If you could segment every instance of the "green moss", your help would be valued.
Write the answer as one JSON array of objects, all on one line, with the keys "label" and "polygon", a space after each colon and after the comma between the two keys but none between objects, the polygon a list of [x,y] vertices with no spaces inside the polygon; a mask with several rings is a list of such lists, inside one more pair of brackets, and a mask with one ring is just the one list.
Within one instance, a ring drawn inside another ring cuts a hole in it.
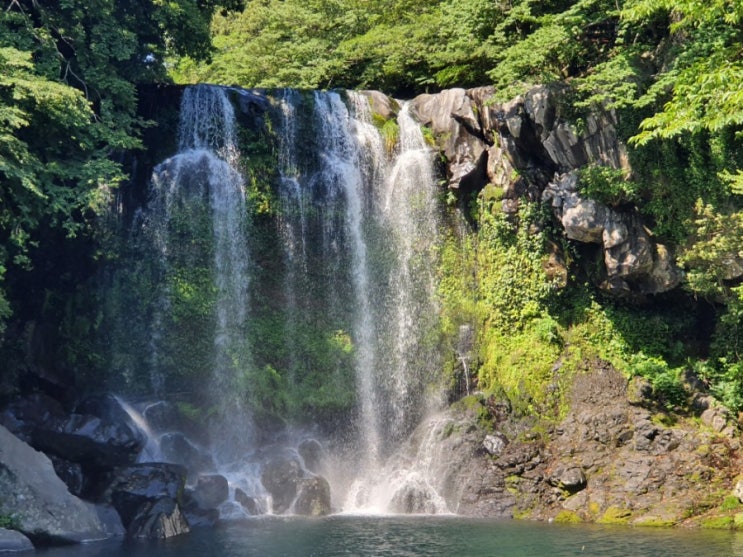
[{"label": "green moss", "polygon": [[716,516],[714,517],[706,518],[702,520],[700,524],[701,528],[708,529],[732,529],[734,526],[734,517],[730,516]]},{"label": "green moss", "polygon": [[627,509],[615,506],[611,506],[606,509],[601,517],[597,521],[597,523],[604,524],[628,524],[632,517],[632,512]]},{"label": "green moss", "polygon": [[576,513],[572,511],[566,510],[562,510],[555,516],[554,521],[558,523],[578,523],[583,522],[580,516]]},{"label": "green moss", "polygon": [[476,395],[470,395],[464,397],[452,405],[452,410],[464,413],[474,418],[480,426],[486,429],[492,429],[491,417],[488,409],[483,403],[480,397]]},{"label": "green moss", "polygon": [[0,528],[12,530],[18,530],[20,527],[20,520],[17,514],[12,513],[8,514],[0,514]]},{"label": "green moss", "polygon": [[725,498],[719,508],[723,511],[732,511],[741,508],[741,504],[737,496],[732,495]]},{"label": "green moss", "polygon": [[632,524],[636,526],[649,527],[670,527],[675,525],[677,521],[673,519],[664,518],[656,516],[644,516],[646,517],[641,517],[633,521]]},{"label": "green moss", "polygon": [[509,475],[504,479],[506,490],[515,495],[516,495],[520,492],[519,487],[522,481],[522,477],[515,475]]}]

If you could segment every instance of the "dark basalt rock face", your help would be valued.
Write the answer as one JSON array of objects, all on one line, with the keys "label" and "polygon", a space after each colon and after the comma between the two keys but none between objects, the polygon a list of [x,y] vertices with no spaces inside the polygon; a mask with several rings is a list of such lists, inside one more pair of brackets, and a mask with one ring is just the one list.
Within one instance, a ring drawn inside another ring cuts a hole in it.
[{"label": "dark basalt rock face", "polygon": [[181,534],[189,531],[188,523],[180,509],[179,502],[182,498],[186,477],[186,470],[182,466],[166,463],[147,463],[118,468],[111,475],[107,486],[101,496],[101,500],[112,505],[118,512],[129,537],[147,537],[162,538]]},{"label": "dark basalt rock face", "polygon": [[189,525],[176,502],[168,497],[147,502],[140,506],[130,523],[127,533],[130,538],[165,539],[190,532]]},{"label": "dark basalt rock face", "polygon": [[[407,481],[395,494],[390,504],[395,512],[438,512],[432,493],[443,498],[449,511],[468,516],[511,517],[552,520],[565,513],[582,521],[673,524],[685,521],[696,502],[709,497],[709,482],[713,480],[720,489],[734,492],[738,478],[737,458],[741,448],[739,429],[721,407],[699,396],[700,419],[709,427],[701,429],[694,422],[682,422],[668,427],[653,417],[656,403],[645,397],[646,386],[635,382],[629,389],[627,379],[604,361],[585,362],[585,371],[575,378],[570,395],[570,407],[564,419],[548,429],[531,429],[529,417],[515,417],[506,412],[491,413],[493,431],[484,430],[480,420],[487,401],[453,404],[447,411],[422,423],[398,454],[405,463],[424,456],[426,481]],[[709,402],[709,409],[701,410]]]},{"label": "dark basalt rock face", "polygon": [[521,198],[548,203],[569,239],[581,243],[599,244],[603,252],[605,275],[600,287],[618,296],[638,296],[667,292],[679,286],[682,276],[667,247],[654,241],[636,210],[632,208],[613,208],[578,193],[578,170],[591,163],[631,172],[625,147],[616,134],[616,117],[611,111],[587,115],[585,129],[579,130],[561,115],[560,103],[564,90],[541,86],[507,103],[493,103],[494,89],[486,87],[468,90],[452,88],[433,95],[420,95],[413,100],[413,111],[418,120],[432,130],[440,150],[445,157],[449,187],[464,194],[478,192],[489,184],[502,190],[502,211],[516,215]]},{"label": "dark basalt rock face", "polygon": [[[321,516],[331,513],[330,486],[326,479],[303,468],[302,463],[297,455],[292,452],[288,451],[276,455],[265,463],[261,476],[261,482],[272,498],[272,509],[275,514],[282,514],[292,510],[295,514],[313,516]],[[248,504],[246,508],[252,507]]]}]

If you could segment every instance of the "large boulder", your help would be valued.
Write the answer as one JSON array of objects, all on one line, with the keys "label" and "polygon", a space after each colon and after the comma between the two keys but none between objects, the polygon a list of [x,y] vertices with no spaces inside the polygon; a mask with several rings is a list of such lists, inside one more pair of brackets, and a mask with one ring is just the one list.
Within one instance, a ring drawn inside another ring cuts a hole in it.
[{"label": "large boulder", "polygon": [[304,464],[304,468],[312,472],[318,472],[324,455],[324,450],[320,442],[315,439],[310,438],[305,440],[300,443],[297,450],[302,459]]},{"label": "large boulder", "polygon": [[67,417],[68,413],[58,401],[42,393],[33,393],[25,397],[15,399],[7,405],[0,416],[0,425],[4,426],[23,441],[30,442],[33,431],[42,428],[50,428]]},{"label": "large boulder", "polygon": [[236,502],[250,515],[257,515],[262,514],[262,510],[256,498],[249,495],[240,488],[236,488],[234,497]]},{"label": "large boulder", "polygon": [[183,430],[183,419],[178,409],[174,404],[167,401],[158,401],[146,406],[142,412],[144,417],[152,431],[159,433],[163,433]]},{"label": "large boulder", "polygon": [[394,494],[389,506],[392,513],[405,514],[436,514],[438,510],[437,497],[431,488],[423,484],[410,483],[402,487]]},{"label": "large boulder", "polygon": [[261,481],[264,487],[272,495],[272,509],[275,514],[281,514],[287,512],[291,507],[298,493],[298,487],[303,474],[301,463],[296,456],[288,454],[276,456],[267,462],[263,469],[261,476]]},{"label": "large boulder", "polygon": [[0,514],[14,516],[18,523],[18,530],[36,543],[47,544],[64,544],[109,538],[95,508],[71,494],[56,474],[49,458],[22,442],[4,427],[0,426]]},{"label": "large boulder", "polygon": [[446,161],[450,188],[457,188],[463,193],[483,190],[484,198],[501,199],[502,211],[514,215],[518,212],[521,198],[551,203],[568,239],[602,245],[606,275],[600,287],[617,295],[662,293],[673,289],[680,283],[681,274],[667,248],[655,242],[636,211],[617,209],[581,195],[577,192],[577,170],[587,165],[599,165],[631,172],[626,147],[616,134],[617,118],[612,111],[600,111],[584,116],[585,125],[579,128],[571,123],[563,108],[564,88],[539,86],[507,103],[494,102],[494,88],[453,89],[418,96],[412,102],[412,114],[424,125],[430,128]]},{"label": "large boulder", "polygon": [[32,551],[34,547],[30,540],[21,533],[13,530],[9,530],[4,528],[0,528],[0,553],[13,553],[27,551]]},{"label": "large boulder", "polygon": [[324,516],[330,514],[331,510],[331,495],[329,483],[326,479],[320,476],[312,476],[301,480],[298,494],[294,506],[294,512],[299,515],[312,516]]},{"label": "large boulder", "polygon": [[130,538],[165,539],[190,532],[190,527],[179,506],[173,499],[165,497],[154,501],[146,502],[138,508],[128,527],[127,534]]},{"label": "large boulder", "polygon": [[180,432],[172,432],[164,435],[160,438],[160,450],[164,459],[167,461],[184,466],[188,471],[189,475],[192,479],[196,477],[201,473],[214,468],[214,462],[211,454],[194,443],[184,434]]},{"label": "large boulder", "polygon": [[97,469],[109,469],[124,464],[134,463],[146,443],[146,438],[136,427],[129,423],[111,420],[87,414],[73,414],[64,419],[55,421],[49,427],[34,429],[30,440],[34,447],[44,452],[56,455],[66,460],[79,463],[86,467]]},{"label": "large boulder", "polygon": [[186,477],[186,470],[182,466],[165,463],[144,463],[116,469],[111,475],[110,481],[102,496],[103,501],[112,505],[119,513],[126,528],[130,531],[130,526],[135,517],[142,513],[142,509],[162,499],[170,499],[174,501],[179,501],[184,489]]},{"label": "large boulder", "polygon": [[103,395],[89,398],[77,406],[74,413],[68,413],[59,402],[43,394],[38,393],[14,401],[5,408],[1,418],[3,425],[38,450],[71,463],[77,463],[88,469],[109,469],[122,464],[133,463],[145,445],[147,439],[122,406],[119,400],[112,395]]},{"label": "large boulder", "polygon": [[483,135],[482,127],[476,113],[477,107],[464,89],[454,88],[433,95],[425,94],[417,96],[412,102],[412,113],[417,120],[430,128],[437,139],[438,145],[447,160],[449,187],[469,191],[477,190],[487,179],[487,144]]},{"label": "large boulder", "polygon": [[200,475],[193,490],[192,496],[195,500],[200,508],[205,509],[210,509],[215,508],[227,500],[229,493],[229,487],[227,479],[223,476],[218,474],[212,474],[208,475]]},{"label": "large boulder", "polygon": [[653,294],[670,290],[680,284],[681,272],[674,264],[665,246],[654,243],[636,211],[622,211],[583,196],[578,191],[579,180],[577,172],[573,171],[558,176],[544,188],[542,200],[550,204],[557,219],[561,222],[567,238],[584,243],[601,244],[607,280],[601,286],[607,290],[617,293],[635,291],[644,294]]}]

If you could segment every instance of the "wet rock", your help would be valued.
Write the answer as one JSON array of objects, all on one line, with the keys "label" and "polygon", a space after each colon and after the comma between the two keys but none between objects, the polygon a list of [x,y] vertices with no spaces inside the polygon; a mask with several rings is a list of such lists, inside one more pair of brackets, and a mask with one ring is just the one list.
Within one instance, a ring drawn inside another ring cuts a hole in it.
[{"label": "wet rock", "polygon": [[145,503],[152,503],[164,498],[168,498],[175,501],[179,500],[184,488],[186,477],[186,471],[184,467],[178,465],[166,463],[147,463],[134,465],[117,469],[112,473],[110,481],[102,496],[102,500],[111,504],[120,514],[123,524],[128,530],[131,522]]},{"label": "wet rock", "polygon": [[289,510],[297,495],[299,482],[302,477],[302,470],[300,462],[296,457],[289,455],[273,457],[264,467],[261,476],[261,481],[266,490],[272,495],[272,502],[273,512],[277,514],[282,514]]},{"label": "wet rock", "polygon": [[56,474],[49,459],[17,438],[5,428],[0,425],[0,514],[18,516],[18,530],[35,542],[46,544],[63,544],[108,538],[94,509],[70,493],[65,485]]},{"label": "wet rock", "polygon": [[398,490],[394,495],[390,503],[390,508],[394,513],[409,514],[436,514],[438,507],[435,496],[430,487],[420,483],[409,483]]},{"label": "wet rock", "polygon": [[164,539],[184,534],[190,531],[189,525],[175,500],[165,497],[154,501],[146,502],[138,508],[127,530],[127,535],[131,538]]},{"label": "wet rock", "polygon": [[108,417],[103,418],[89,414],[72,414],[63,419],[55,420],[33,430],[31,437],[31,444],[43,452],[56,455],[68,461],[79,463],[86,467],[98,469],[109,469],[122,464],[134,463],[146,442],[146,438],[131,421],[117,421]]},{"label": "wet rock", "polygon": [[112,538],[120,538],[125,536],[126,532],[121,518],[119,514],[113,506],[106,504],[93,504],[93,509],[100,521],[102,530],[106,533],[107,537]]},{"label": "wet rock", "polygon": [[183,426],[180,413],[175,405],[166,401],[159,401],[146,406],[142,413],[150,428],[157,433],[164,433],[183,430]]},{"label": "wet rock", "polygon": [[160,440],[160,449],[165,460],[177,464],[184,466],[192,477],[214,468],[214,462],[210,454],[193,443],[189,439],[186,435],[180,432],[172,432],[162,436]]},{"label": "wet rock", "polygon": [[54,455],[49,455],[56,473],[59,477],[66,485],[72,494],[79,497],[83,494],[85,487],[85,477],[83,471],[82,465],[78,463],[68,461]]},{"label": "wet rock", "polygon": [[395,100],[378,91],[370,90],[357,91],[368,99],[372,113],[378,115],[385,120],[389,120],[396,117],[396,115],[399,110],[399,105]]},{"label": "wet rock", "polygon": [[260,507],[255,498],[250,496],[241,489],[236,487],[234,497],[236,502],[237,502],[251,515],[257,515],[262,514]]},{"label": "wet rock", "polygon": [[34,547],[30,540],[21,533],[13,530],[9,530],[4,528],[0,528],[0,553],[13,553],[29,551],[33,551]]},{"label": "wet rock", "polygon": [[495,433],[486,435],[483,441],[483,448],[492,456],[499,456],[508,444],[508,439],[501,433],[497,432]]},{"label": "wet rock", "polygon": [[217,474],[211,475],[203,475],[199,477],[193,491],[193,497],[200,507],[204,509],[215,508],[228,499],[229,493],[229,488],[227,479],[224,476]]},{"label": "wet rock", "polygon": [[294,506],[294,512],[299,515],[312,516],[324,516],[330,514],[331,510],[331,495],[330,486],[326,479],[320,476],[315,476],[310,478],[302,479],[299,484],[299,491]]},{"label": "wet rock", "polygon": [[220,511],[215,508],[202,508],[194,497],[194,493],[192,489],[186,488],[181,499],[181,503],[179,506],[190,527],[203,526],[212,526],[216,524],[220,518]]},{"label": "wet rock", "polygon": [[317,473],[319,469],[324,452],[322,445],[316,439],[306,439],[299,444],[298,451],[299,455],[301,456],[304,463],[304,467],[309,471]]},{"label": "wet rock", "polygon": [[43,429],[53,427],[59,422],[65,419],[68,414],[59,402],[47,395],[40,393],[35,393],[25,397],[16,399],[9,404],[0,415],[0,423],[23,441],[30,442],[32,432],[37,429]]}]

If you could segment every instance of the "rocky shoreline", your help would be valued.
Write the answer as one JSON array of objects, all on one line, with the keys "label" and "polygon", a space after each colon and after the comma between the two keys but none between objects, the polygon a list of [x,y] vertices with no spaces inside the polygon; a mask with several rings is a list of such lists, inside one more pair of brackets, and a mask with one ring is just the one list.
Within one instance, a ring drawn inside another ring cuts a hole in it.
[{"label": "rocky shoreline", "polygon": [[[533,416],[514,416],[507,402],[475,393],[454,403],[447,410],[424,421],[395,457],[412,462],[425,452],[427,480],[453,513],[465,516],[624,524],[639,526],[692,526],[734,528],[743,521],[739,476],[741,449],[739,427],[726,410],[700,391],[691,379],[687,384],[693,416],[672,416],[658,408],[644,379],[628,381],[606,363],[596,360],[574,379],[568,412],[561,421],[543,420]],[[307,440],[297,448],[264,447],[260,481],[271,497],[268,508],[253,494],[228,486],[228,480],[203,461],[210,456],[193,450],[176,452],[182,462],[137,462],[146,444],[146,435],[111,394],[87,399],[67,415],[55,399],[38,393],[15,401],[3,411],[0,433],[0,516],[7,517],[0,531],[1,551],[23,551],[42,546],[98,541],[112,538],[159,539],[185,534],[194,526],[211,526],[223,519],[225,509],[241,506],[229,519],[266,513],[323,516],[331,513],[330,484],[317,471],[325,450],[316,440]],[[434,513],[430,493],[410,485],[392,500],[394,513]],[[158,402],[150,416],[176,416],[173,406]]]}]

